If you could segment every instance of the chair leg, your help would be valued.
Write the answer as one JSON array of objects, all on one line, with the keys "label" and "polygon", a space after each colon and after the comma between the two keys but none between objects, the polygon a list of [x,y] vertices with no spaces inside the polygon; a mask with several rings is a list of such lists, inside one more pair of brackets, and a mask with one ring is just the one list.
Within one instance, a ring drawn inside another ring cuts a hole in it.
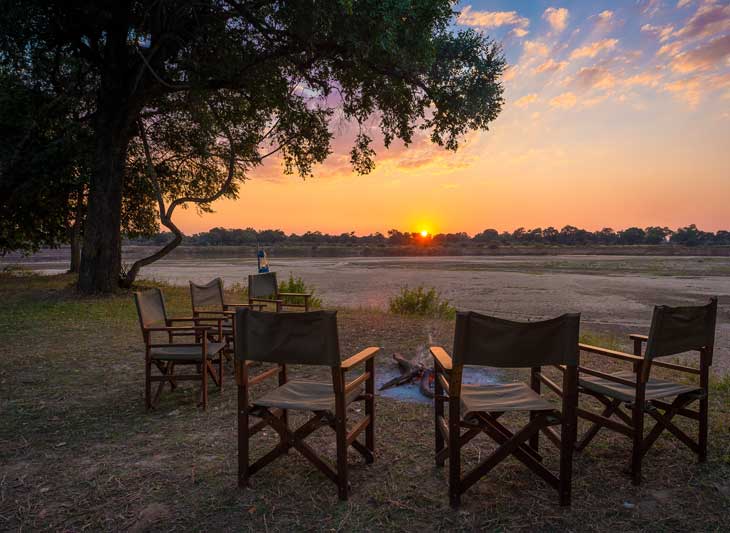
[{"label": "chair leg", "polygon": [[449,403],[449,422],[448,420],[449,432],[449,498],[451,507],[455,509],[459,507],[461,502],[461,494],[460,433],[459,423],[460,415],[458,402],[453,401]]},{"label": "chair leg", "polygon": [[633,440],[631,466],[632,481],[633,485],[640,485],[641,481],[641,466],[643,453],[644,433],[644,418],[643,403],[636,402],[633,407],[632,413],[633,431]]},{"label": "chair leg", "polygon": [[366,457],[366,463],[370,464],[374,462],[375,448],[375,368],[374,359],[369,359],[366,363],[366,370],[371,374],[366,382],[365,389],[367,396],[365,403],[365,415],[370,417],[370,421],[365,430],[365,443],[366,447],[370,452],[370,457]]},{"label": "chair leg", "polygon": [[201,384],[202,406],[203,410],[207,410],[208,402],[208,367],[207,369],[208,363],[203,363],[203,367],[201,375]]},{"label": "chair leg", "polygon": [[439,379],[438,378],[438,369],[434,368],[434,414],[435,412],[434,420],[435,424],[434,428],[435,438],[435,462],[437,467],[444,467],[445,459],[441,453],[445,447],[445,442],[441,430],[440,420],[444,417],[444,401],[442,398],[444,394],[443,388]]},{"label": "chair leg", "polygon": [[572,478],[573,455],[575,448],[575,444],[577,433],[576,429],[577,423],[564,417],[561,431],[560,466],[559,489],[560,506],[571,506]]},{"label": "chair leg", "polygon": [[151,389],[151,361],[147,360],[145,363],[145,406],[147,411],[151,410],[152,406]]},{"label": "chair leg", "polygon": [[237,418],[238,422],[238,484],[239,488],[245,488],[248,484],[249,452],[249,419],[245,388],[238,385],[238,391],[237,408],[238,414]]},{"label": "chair leg", "polygon": [[223,389],[224,371],[223,365],[224,361],[223,351],[219,352],[218,370],[219,388],[222,392]]},{"label": "chair leg", "polygon": [[346,419],[343,417],[337,417],[336,424],[336,437],[337,459],[337,474],[338,496],[341,501],[346,501],[348,498],[348,492],[347,445],[347,436]]},{"label": "chair leg", "polygon": [[706,396],[699,401],[699,429],[698,442],[699,446],[698,457],[698,462],[702,463],[706,462],[708,445],[708,398]]}]

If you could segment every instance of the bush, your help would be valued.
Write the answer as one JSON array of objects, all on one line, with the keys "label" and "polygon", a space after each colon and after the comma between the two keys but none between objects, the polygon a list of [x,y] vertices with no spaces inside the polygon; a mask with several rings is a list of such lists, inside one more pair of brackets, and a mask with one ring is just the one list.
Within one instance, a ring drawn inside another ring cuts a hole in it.
[{"label": "bush", "polygon": [[396,314],[453,319],[456,314],[456,308],[451,305],[447,300],[441,298],[440,293],[433,288],[425,289],[422,285],[413,289],[406,287],[402,288],[399,294],[390,299],[389,304],[389,311]]},{"label": "bush", "polygon": [[[309,300],[310,308],[322,308],[322,300],[314,295],[315,291],[314,287],[308,287],[301,277],[295,279],[291,272],[288,280],[279,282],[279,292],[305,293],[312,294]],[[302,303],[302,297],[284,297],[283,299],[285,303]]]}]

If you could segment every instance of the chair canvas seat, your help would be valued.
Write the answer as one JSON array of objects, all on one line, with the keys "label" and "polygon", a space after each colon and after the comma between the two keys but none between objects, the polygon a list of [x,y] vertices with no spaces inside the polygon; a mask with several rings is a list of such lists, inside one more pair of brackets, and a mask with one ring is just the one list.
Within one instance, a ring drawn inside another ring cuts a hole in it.
[{"label": "chair canvas seat", "polygon": [[[151,357],[154,359],[159,359],[183,361],[188,360],[199,360],[202,354],[202,346],[187,346],[183,345],[179,346],[170,345],[162,348],[153,348],[151,351]],[[208,343],[207,358],[212,358],[225,347],[225,343],[219,342]]]},{"label": "chair canvas seat", "polygon": [[461,392],[461,407],[466,417],[471,413],[484,412],[527,411],[549,411],[554,410],[554,406],[524,383],[511,383],[509,384],[477,385],[463,384]]},{"label": "chair canvas seat", "polygon": [[[253,402],[254,406],[275,407],[282,409],[293,409],[313,411],[335,411],[335,395],[332,383],[297,380],[292,380],[279,387],[268,392]],[[361,389],[356,389],[346,396],[346,404],[351,403],[361,393]]]},{"label": "chair canvas seat", "polygon": [[[610,397],[625,402],[632,402],[635,397],[635,387],[615,382],[602,378],[582,374],[579,379],[579,385],[584,388]],[[675,396],[691,392],[700,391],[701,389],[695,385],[690,385],[680,384],[660,379],[650,378],[647,382],[645,396],[645,400],[657,399]],[[636,381],[636,374],[632,371],[621,371],[611,374],[611,375],[622,379]]]}]

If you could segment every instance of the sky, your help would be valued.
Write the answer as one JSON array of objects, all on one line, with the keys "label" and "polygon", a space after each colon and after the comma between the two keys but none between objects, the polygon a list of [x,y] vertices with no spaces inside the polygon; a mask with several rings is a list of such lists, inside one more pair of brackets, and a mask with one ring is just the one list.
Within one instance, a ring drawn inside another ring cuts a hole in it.
[{"label": "sky", "polygon": [[192,208],[175,214],[181,230],[192,234],[212,227],[274,229],[298,233],[308,231],[369,233],[386,230],[478,233],[489,227],[497,230],[572,225],[588,229],[664,226],[675,228],[693,223],[706,230],[730,229],[730,0],[514,1],[485,0],[459,3],[455,27],[472,27],[501,43],[509,66],[503,81],[506,101],[503,111],[487,132],[470,133],[457,153],[447,152],[420,136],[407,149],[397,142],[387,150],[377,145],[376,169],[368,175],[356,175],[349,166],[350,137],[347,125],[337,125],[331,158],[314,170],[314,177],[285,176],[276,161],[256,171],[240,189],[239,200],[221,200],[212,205],[215,212],[198,215]]}]

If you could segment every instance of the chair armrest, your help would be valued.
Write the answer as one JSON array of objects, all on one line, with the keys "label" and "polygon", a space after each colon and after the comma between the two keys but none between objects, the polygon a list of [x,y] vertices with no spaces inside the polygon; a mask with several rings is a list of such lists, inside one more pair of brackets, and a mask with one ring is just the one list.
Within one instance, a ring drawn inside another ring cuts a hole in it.
[{"label": "chair armrest", "polygon": [[340,368],[346,371],[357,365],[362,363],[374,357],[380,349],[380,347],[369,347],[356,354],[350,357],[341,363]]},{"label": "chair armrest", "polygon": [[579,373],[583,373],[617,383],[629,386],[630,387],[636,387],[636,382],[626,379],[622,378],[603,372],[602,372],[585,367],[579,365],[578,369]]},{"label": "chair armrest", "polygon": [[279,291],[278,296],[293,297],[298,297],[309,298],[313,295],[310,293],[300,293],[284,292],[280,292]]},{"label": "chair armrest", "polygon": [[224,309],[230,307],[234,308],[241,307],[248,308],[246,307],[251,307],[251,303],[227,303],[223,304]]},{"label": "chair armrest", "polygon": [[448,371],[452,370],[452,358],[442,347],[438,346],[430,346],[430,352],[436,361],[443,370]]},{"label": "chair armrest", "polygon": [[646,342],[648,341],[648,337],[647,335],[635,334],[630,334],[629,337],[630,339],[635,341]]},{"label": "chair armrest", "polygon": [[250,302],[260,302],[269,303],[282,304],[284,300],[276,299],[255,298],[250,298]]},{"label": "chair armrest", "polygon": [[212,328],[209,326],[157,326],[155,327],[147,327],[143,328],[145,332],[170,332],[193,331],[207,331]]},{"label": "chair armrest", "polygon": [[586,344],[579,343],[579,350],[595,354],[635,363],[640,363],[644,361],[644,358],[642,357],[604,348]]},{"label": "chair armrest", "polygon": [[[218,317],[185,317],[169,318],[166,320],[170,323],[179,322],[192,322],[196,324],[203,322],[216,322],[221,323],[227,319],[224,317],[220,316]],[[217,312],[217,314],[221,315],[221,312]]]}]

